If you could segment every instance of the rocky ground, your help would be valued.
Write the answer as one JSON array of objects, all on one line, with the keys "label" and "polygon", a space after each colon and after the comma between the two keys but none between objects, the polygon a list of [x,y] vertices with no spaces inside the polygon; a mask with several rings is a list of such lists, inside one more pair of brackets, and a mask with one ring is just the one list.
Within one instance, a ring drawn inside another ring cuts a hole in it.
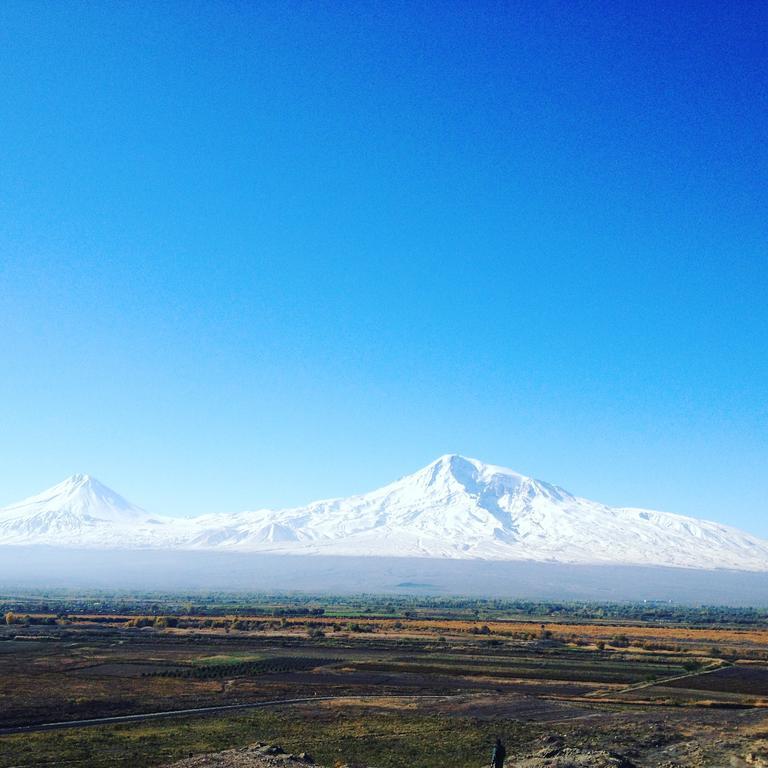
[{"label": "rocky ground", "polygon": [[634,764],[625,757],[614,752],[603,750],[590,750],[578,749],[566,746],[562,739],[555,737],[549,737],[542,740],[543,745],[531,755],[520,758],[513,758],[506,762],[516,768],[590,768],[635,768]]},{"label": "rocky ground", "polygon": [[[307,753],[293,754],[287,753],[278,746],[258,743],[245,748],[229,750],[217,753],[197,756],[173,763],[169,768],[300,768],[300,766],[315,766],[313,758]],[[519,768],[635,768],[633,763],[621,755],[606,751],[581,750],[567,747],[555,739],[527,757],[507,761],[507,766]],[[334,768],[365,768],[362,766],[337,766]]]},{"label": "rocky ground", "polygon": [[[568,735],[549,734],[538,739],[530,746],[527,754],[509,755],[505,768],[651,768],[763,768],[768,768],[768,721],[760,720],[753,730],[753,737],[747,740],[731,741],[729,734],[702,726],[687,738],[668,743],[662,740],[656,749],[639,751],[629,746],[620,754],[604,744],[599,748],[578,748]],[[303,768],[331,768],[318,765],[309,753],[290,754],[279,746],[258,742],[247,747],[191,757],[166,766],[166,768]],[[372,766],[336,764],[332,768],[372,768]],[[720,744],[721,749],[711,750],[711,739]],[[487,764],[479,759],[477,768],[486,768]]]},{"label": "rocky ground", "polygon": [[216,753],[195,756],[174,763],[166,768],[300,768],[300,766],[314,766],[315,762],[309,754],[305,753],[293,754],[285,752],[280,746],[257,743],[244,748],[228,750]]}]

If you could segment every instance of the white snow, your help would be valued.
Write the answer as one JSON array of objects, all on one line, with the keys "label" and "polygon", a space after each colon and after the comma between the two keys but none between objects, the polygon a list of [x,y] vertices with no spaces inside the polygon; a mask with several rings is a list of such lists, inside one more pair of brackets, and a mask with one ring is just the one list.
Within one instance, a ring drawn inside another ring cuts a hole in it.
[{"label": "white snow", "polygon": [[367,494],[315,502],[304,507],[208,515],[192,518],[152,517],[88,475],[76,475],[39,495],[0,510],[0,545],[45,544],[73,547],[206,549],[296,554],[355,555],[539,561],[567,563],[656,565],[711,569],[768,570],[768,542],[731,527],[666,512],[609,506],[574,496],[560,488],[504,468],[456,455],[446,455],[417,472]]},{"label": "white snow", "polygon": [[168,519],[151,516],[87,474],[76,474],[47,490],[13,505],[0,509],[0,544],[36,544],[98,546],[112,546],[119,541],[129,546],[152,545],[156,532],[164,529]]}]

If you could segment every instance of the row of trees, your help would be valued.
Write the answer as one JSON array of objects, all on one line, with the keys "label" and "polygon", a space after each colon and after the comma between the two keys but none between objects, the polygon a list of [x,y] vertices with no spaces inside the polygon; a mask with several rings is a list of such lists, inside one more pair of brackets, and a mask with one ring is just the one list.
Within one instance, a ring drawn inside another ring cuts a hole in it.
[{"label": "row of trees", "polygon": [[463,598],[422,595],[377,596],[373,595],[338,596],[318,595],[245,594],[213,592],[207,594],[111,593],[97,592],[89,596],[75,596],[65,591],[32,591],[24,595],[0,596],[0,613],[29,614],[52,614],[129,615],[133,616],[158,615],[217,617],[224,615],[267,618],[329,616],[349,619],[357,616],[369,618],[456,618],[479,622],[519,618],[568,621],[594,620],[605,622],[636,621],[690,625],[712,625],[740,627],[768,626],[768,608],[713,606],[685,606],[659,602],[610,603]]}]

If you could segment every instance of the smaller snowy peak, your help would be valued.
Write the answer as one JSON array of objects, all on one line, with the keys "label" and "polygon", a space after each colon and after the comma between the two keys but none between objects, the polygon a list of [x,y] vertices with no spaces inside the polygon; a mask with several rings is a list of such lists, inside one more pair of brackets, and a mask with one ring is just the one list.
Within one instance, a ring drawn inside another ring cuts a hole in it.
[{"label": "smaller snowy peak", "polygon": [[72,475],[54,487],[73,488],[91,484],[94,479],[88,474],[77,473]]},{"label": "smaller snowy peak", "polygon": [[0,520],[5,521],[45,517],[51,519],[56,516],[66,517],[72,520],[129,524],[148,519],[147,513],[142,509],[134,505],[90,475],[86,474],[74,474],[63,481],[40,493],[0,510]]}]

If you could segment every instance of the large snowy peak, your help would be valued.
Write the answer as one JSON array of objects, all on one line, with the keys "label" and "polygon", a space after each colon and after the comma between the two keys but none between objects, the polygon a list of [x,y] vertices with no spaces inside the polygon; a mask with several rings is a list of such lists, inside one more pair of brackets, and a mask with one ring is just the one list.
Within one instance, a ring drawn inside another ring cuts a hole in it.
[{"label": "large snowy peak", "polygon": [[504,530],[510,522],[507,504],[513,496],[532,492],[531,482],[522,476],[455,455],[442,457],[423,469],[367,494],[316,502],[304,507],[262,514],[290,529],[297,539],[316,551],[344,548],[344,552],[377,554],[384,548],[402,555],[451,556],[458,552],[468,552],[478,543]]},{"label": "large snowy peak", "polygon": [[[367,494],[318,502],[301,508],[253,513],[248,525],[235,528],[225,547],[322,554],[471,558],[576,563],[612,563],[768,570],[768,542],[727,526],[664,512],[613,507],[574,496],[561,488],[494,465],[456,455],[446,455],[417,472]],[[263,533],[270,525],[278,525],[284,535],[267,539]]]}]

